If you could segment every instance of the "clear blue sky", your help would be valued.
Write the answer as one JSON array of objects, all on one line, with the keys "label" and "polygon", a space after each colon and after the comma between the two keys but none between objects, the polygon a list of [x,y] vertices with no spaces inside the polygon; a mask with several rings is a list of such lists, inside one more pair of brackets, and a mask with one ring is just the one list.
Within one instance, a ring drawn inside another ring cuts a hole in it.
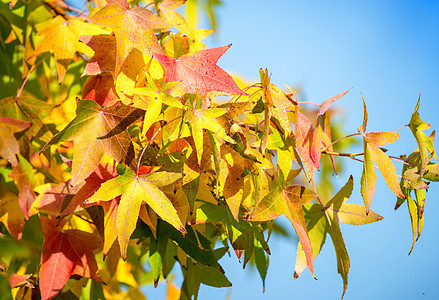
[{"label": "clear blue sky", "polygon": [[[420,92],[422,93],[420,114],[423,119],[439,130],[438,106],[439,66],[439,1],[261,1],[226,1],[219,11],[219,33],[207,43],[211,47],[232,43],[233,47],[219,60],[219,65],[248,79],[258,80],[258,67],[269,68],[277,85],[301,86],[305,100],[320,102],[333,95],[351,88],[350,92],[338,102],[338,106],[346,107],[346,131],[353,134],[359,126],[362,118],[361,91],[367,103],[369,115],[368,131],[395,130],[409,121]],[[348,289],[344,299],[439,299],[438,271],[439,186],[432,184],[427,196],[424,230],[411,255],[407,256],[411,243],[411,227],[406,205],[394,212],[395,197],[383,183],[382,177],[378,175],[379,185],[371,208],[384,216],[384,221],[360,227],[341,225],[351,260]],[[271,254],[265,294],[261,293],[262,287],[256,270],[243,270],[234,256],[221,262],[233,286],[230,293],[233,299],[340,299],[343,283],[337,272],[335,255],[331,243],[327,242],[315,263],[316,282],[306,270],[296,282],[292,279],[297,241],[280,239],[271,240]],[[350,202],[362,203],[359,191],[361,164],[350,161],[347,170],[337,181],[340,185],[346,182],[346,176],[353,173],[356,187]],[[403,137],[389,149],[395,155],[412,152],[416,146],[408,128],[401,131]],[[227,292],[220,289],[201,287],[200,299],[225,299]]]},{"label": "clear blue sky", "polygon": [[[420,113],[422,119],[439,129],[438,107],[439,65],[439,2],[433,1],[236,1],[228,0],[218,9],[219,33],[206,41],[209,47],[234,44],[220,60],[219,65],[252,81],[258,81],[258,69],[267,67],[272,74],[272,81],[279,85],[300,86],[303,90],[303,100],[321,102],[330,96],[351,88],[353,89],[336,104],[346,109],[346,132],[355,133],[362,119],[361,91],[367,103],[369,115],[368,131],[395,130],[408,123],[420,92],[422,92]],[[357,227],[345,225],[341,227],[351,259],[348,289],[344,299],[439,299],[438,274],[439,186],[432,184],[427,196],[424,230],[411,255],[407,256],[411,243],[411,226],[405,203],[398,211],[394,212],[395,197],[383,183],[382,177],[378,175],[379,185],[371,208],[385,217],[383,221],[369,225]],[[306,270],[298,280],[294,281],[293,275],[297,238],[287,240],[275,237],[270,241],[271,253],[265,294],[262,294],[262,285],[256,269],[243,269],[234,255],[220,261],[234,287],[227,289],[220,289],[201,286],[199,299],[226,299],[228,294],[234,299],[341,299],[342,281],[337,273],[336,260],[331,242],[327,242],[315,263],[316,282]],[[339,185],[345,184],[348,174],[354,174],[355,186],[351,202],[362,203],[359,191],[361,164],[348,162],[346,172],[336,180]],[[395,155],[412,152],[416,146],[408,128],[401,131],[402,138],[388,149]],[[145,288],[148,299],[164,299],[165,286],[161,283],[158,288]],[[292,226],[283,220],[292,234]]]}]

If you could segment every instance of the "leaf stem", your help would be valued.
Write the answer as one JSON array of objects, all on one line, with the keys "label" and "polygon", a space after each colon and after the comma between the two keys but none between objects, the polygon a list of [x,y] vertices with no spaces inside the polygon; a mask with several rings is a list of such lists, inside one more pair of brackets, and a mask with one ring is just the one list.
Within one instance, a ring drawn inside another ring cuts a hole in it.
[{"label": "leaf stem", "polygon": [[297,103],[300,104],[309,104],[317,106],[321,107],[320,106],[320,104],[316,103],[317,102],[305,101],[301,101]]},{"label": "leaf stem", "polygon": [[407,124],[405,125],[404,125],[395,131],[395,133],[404,128],[410,125]]},{"label": "leaf stem", "polygon": [[16,97],[19,98],[30,76],[32,72],[36,70],[36,69],[44,60],[48,58],[51,54],[50,54],[48,55],[47,55],[42,59],[35,65],[29,70],[27,75],[23,82],[21,87]]},{"label": "leaf stem", "polygon": [[159,132],[161,131],[163,127],[160,127],[154,134],[142,150],[142,151],[139,157],[137,165],[136,176],[138,176],[138,174],[140,166],[141,160],[144,154],[146,149],[151,143]]},{"label": "leaf stem", "polygon": [[335,144],[340,141],[347,138],[355,136],[360,135],[360,133],[352,133],[354,134],[347,135],[343,137],[338,139],[327,146],[323,149],[322,150],[322,151],[326,151],[327,149]]}]

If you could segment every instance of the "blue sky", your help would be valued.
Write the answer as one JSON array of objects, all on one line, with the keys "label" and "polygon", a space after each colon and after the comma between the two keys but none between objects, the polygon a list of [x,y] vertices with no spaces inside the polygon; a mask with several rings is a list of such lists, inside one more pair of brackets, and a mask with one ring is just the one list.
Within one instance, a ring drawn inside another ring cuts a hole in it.
[{"label": "blue sky", "polygon": [[[262,1],[227,1],[218,10],[219,32],[206,40],[209,47],[234,44],[218,62],[221,67],[254,82],[258,81],[258,68],[268,68],[272,75],[272,82],[278,85],[301,86],[302,100],[321,102],[333,95],[351,88],[350,92],[335,104],[345,110],[346,132],[354,134],[361,123],[362,115],[361,92],[365,98],[369,114],[368,131],[395,130],[408,123],[418,97],[422,93],[420,114],[422,119],[439,130],[438,106],[439,66],[439,3],[434,1]],[[427,195],[424,230],[411,255],[407,255],[411,245],[410,221],[405,203],[398,211],[394,212],[395,197],[385,185],[380,174],[372,209],[383,216],[384,220],[377,223],[358,227],[347,225],[341,227],[351,260],[348,289],[344,299],[439,299],[439,290],[437,286],[439,222],[439,186],[432,184]],[[307,271],[295,282],[293,275],[297,238],[286,239],[274,237],[270,240],[271,253],[265,291],[262,295],[262,285],[256,270],[248,268],[244,271],[234,255],[224,258],[221,263],[234,287],[227,289],[219,289],[201,286],[200,299],[226,299],[228,294],[234,299],[340,299],[342,291],[342,280],[337,273],[336,260],[332,246],[329,240],[315,262],[316,282]],[[361,164],[346,160],[346,170],[339,178],[333,177],[336,184],[343,185],[350,173],[354,175],[354,191],[350,202],[362,203],[359,191],[359,180],[361,176]],[[417,147],[409,130],[405,128],[401,131],[402,137],[388,149],[392,155],[408,154]],[[164,285],[160,284],[158,288],[145,288],[148,299],[164,299]],[[294,235],[292,226],[283,220],[290,232]]]},{"label": "blue sky", "polygon": [[[272,80],[279,85],[300,86],[303,91],[303,100],[322,102],[328,97],[351,88],[350,92],[336,104],[346,110],[346,132],[355,133],[362,120],[361,91],[366,101],[369,114],[368,131],[395,130],[408,123],[418,97],[422,92],[420,113],[422,119],[439,129],[437,88],[439,83],[439,3],[434,1],[258,1],[224,1],[224,6],[219,9],[219,33],[207,42],[209,47],[234,44],[219,62],[220,66],[253,81],[258,81],[258,69],[267,67],[272,74]],[[427,194],[424,230],[411,255],[407,256],[411,243],[411,227],[406,205],[394,212],[395,197],[383,182],[382,176],[378,175],[379,182],[372,209],[384,216],[384,221],[360,227],[342,224],[342,230],[351,259],[348,289],[344,299],[439,299],[439,291],[437,287],[439,220],[436,216],[438,211],[439,189],[434,183]],[[337,273],[336,260],[331,243],[327,243],[315,263],[316,281],[306,272],[296,281],[292,279],[297,241],[276,238],[271,241],[271,254],[265,294],[261,293],[262,287],[256,270],[243,270],[234,257],[223,260],[222,264],[233,285],[230,292],[233,299],[300,299],[306,297],[321,299],[340,299],[343,282]],[[361,175],[361,163],[346,161],[347,167],[343,177],[333,179],[341,186],[349,174],[354,174],[355,186],[351,202],[362,203],[359,191],[359,179]],[[388,149],[394,155],[410,153],[416,146],[409,130],[405,128],[401,132],[402,138]],[[202,286],[200,293],[200,299],[225,299],[227,291]],[[284,222],[292,232],[291,224]],[[395,165],[399,171],[402,165]]]},{"label": "blue sky", "polygon": [[[219,62],[220,66],[251,81],[258,81],[258,68],[268,68],[276,85],[301,86],[303,100],[321,102],[333,95],[351,88],[353,89],[335,105],[345,108],[346,132],[355,133],[362,120],[361,92],[366,100],[369,114],[368,131],[395,130],[408,123],[418,97],[422,92],[420,114],[423,119],[439,130],[437,87],[439,83],[439,3],[432,1],[256,1],[226,1],[218,11],[219,27],[218,33],[206,41],[209,47],[234,44]],[[371,208],[385,217],[383,221],[365,226],[342,225],[342,230],[351,259],[348,289],[344,299],[437,299],[439,295],[437,286],[439,221],[437,217],[439,189],[434,183],[427,194],[424,230],[411,255],[407,255],[411,245],[411,227],[406,205],[394,212],[395,197],[383,182],[382,176],[378,175],[379,185]],[[331,242],[327,243],[315,262],[316,282],[306,270],[296,282],[292,279],[297,243],[297,239],[272,238],[270,245],[272,251],[264,295],[258,273],[255,269],[243,269],[234,256],[224,258],[221,262],[233,286],[229,289],[219,289],[201,286],[200,299],[225,299],[229,293],[232,299],[301,299],[305,297],[320,299],[341,299],[342,281],[337,273],[336,260]],[[351,202],[362,203],[359,191],[359,179],[361,175],[361,164],[347,161],[346,172],[334,181],[339,185],[345,184],[348,174],[354,174],[355,186]],[[405,128],[400,132],[403,137],[388,149],[394,155],[410,153],[416,146],[409,130]],[[146,289],[147,295],[154,300],[159,290]],[[292,226],[283,219],[283,223],[293,233]]]}]

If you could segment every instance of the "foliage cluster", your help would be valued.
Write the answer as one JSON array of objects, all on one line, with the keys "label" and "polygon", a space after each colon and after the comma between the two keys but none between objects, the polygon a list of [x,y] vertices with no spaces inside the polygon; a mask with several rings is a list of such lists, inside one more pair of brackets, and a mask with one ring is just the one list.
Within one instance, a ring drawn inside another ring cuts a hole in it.
[{"label": "foliage cluster", "polygon": [[[418,114],[419,100],[408,125],[419,147],[408,156],[391,157],[383,147],[396,141],[400,135],[396,132],[367,132],[367,107],[364,101],[364,117],[357,133],[344,136],[331,119],[336,111],[330,105],[345,95],[347,91],[312,106],[298,100],[295,90],[283,91],[271,83],[268,71],[260,68],[260,82],[250,85],[232,77],[216,64],[230,46],[207,49],[202,42],[213,30],[195,29],[198,1],[157,0],[145,5],[119,0],[92,0],[80,11],[59,0],[2,0],[0,7],[0,76],[0,287],[18,299],[66,297],[96,299],[123,297],[144,298],[139,289],[144,284],[157,284],[163,277],[169,280],[168,299],[197,297],[200,284],[226,288],[231,285],[218,261],[225,253],[234,252],[243,265],[255,264],[264,285],[269,261],[270,234],[283,231],[273,220],[284,214],[291,223],[299,239],[294,277],[298,277],[307,267],[314,277],[313,262],[329,235],[336,253],[338,270],[343,280],[343,296],[347,287],[350,261],[339,223],[360,225],[382,220],[381,216],[371,210],[378,170],[397,199],[396,208],[407,202],[413,231],[413,245],[422,232],[425,194],[430,182],[439,180],[439,167],[433,145],[434,131],[428,136],[423,132],[430,127]],[[360,183],[364,206],[347,202],[353,190],[353,176],[337,193],[328,188],[330,173],[339,171],[341,158],[355,159],[364,165]],[[347,140],[361,136],[364,150],[360,153],[342,152]],[[185,278],[180,288],[175,287],[170,279],[178,267]],[[392,160],[403,162],[402,174],[398,175]],[[177,12],[185,3],[186,17]]]}]

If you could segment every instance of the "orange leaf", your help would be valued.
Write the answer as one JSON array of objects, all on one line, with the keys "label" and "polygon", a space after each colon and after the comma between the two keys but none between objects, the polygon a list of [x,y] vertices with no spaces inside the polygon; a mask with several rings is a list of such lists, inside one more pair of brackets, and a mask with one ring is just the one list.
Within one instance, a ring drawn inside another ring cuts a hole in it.
[{"label": "orange leaf", "polygon": [[54,18],[52,23],[37,33],[45,36],[45,37],[41,44],[36,48],[30,58],[44,52],[53,52],[57,63],[59,82],[62,82],[68,66],[76,51],[84,53],[91,56],[92,52],[83,44],[79,42],[80,35],[90,35],[107,34],[107,31],[97,26],[82,21],[78,18],[66,20],[59,15]]},{"label": "orange leaf", "polygon": [[151,11],[143,7],[138,6],[130,8],[127,1],[119,0],[121,1],[108,1],[110,2],[87,20],[91,23],[101,25],[112,29],[116,38],[116,53],[115,76],[116,78],[123,63],[131,50],[135,48],[146,54],[154,52],[162,53],[160,45],[154,33],[154,29],[170,27],[170,25],[167,21]]}]

